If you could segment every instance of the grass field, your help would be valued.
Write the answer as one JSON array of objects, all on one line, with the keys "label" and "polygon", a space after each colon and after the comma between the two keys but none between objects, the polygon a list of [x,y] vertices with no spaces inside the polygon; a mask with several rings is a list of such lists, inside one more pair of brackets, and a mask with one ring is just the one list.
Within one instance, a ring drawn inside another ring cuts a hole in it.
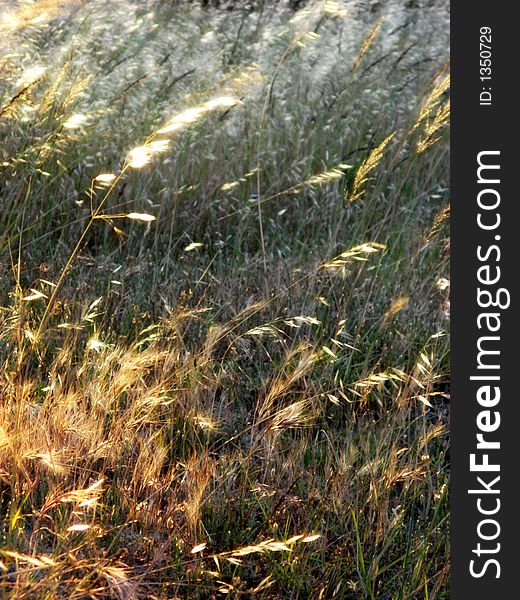
[{"label": "grass field", "polygon": [[430,600],[449,597],[449,139],[448,7],[445,1],[317,2],[234,2],[234,9],[171,1],[41,1],[6,3],[0,15],[0,597],[8,599],[88,599],[245,598]]}]

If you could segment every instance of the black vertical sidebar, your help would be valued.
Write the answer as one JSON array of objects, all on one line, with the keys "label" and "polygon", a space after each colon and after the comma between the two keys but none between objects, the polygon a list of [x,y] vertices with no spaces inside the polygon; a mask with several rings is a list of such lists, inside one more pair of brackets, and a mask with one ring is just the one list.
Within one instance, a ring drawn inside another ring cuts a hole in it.
[{"label": "black vertical sidebar", "polygon": [[518,533],[520,528],[520,348],[519,305],[514,284],[520,271],[520,125],[520,100],[518,96],[520,32],[513,11],[516,3],[454,0],[451,4],[451,99],[452,263],[451,284],[452,298],[451,499],[452,598],[456,600],[503,599],[520,598]]}]

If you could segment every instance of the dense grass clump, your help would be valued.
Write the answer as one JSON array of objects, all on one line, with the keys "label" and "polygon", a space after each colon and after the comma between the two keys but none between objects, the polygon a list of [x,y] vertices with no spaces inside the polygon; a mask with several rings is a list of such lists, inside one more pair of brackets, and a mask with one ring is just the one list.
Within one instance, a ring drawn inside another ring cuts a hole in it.
[{"label": "dense grass clump", "polygon": [[449,324],[448,155],[449,88],[446,2],[370,2],[340,1],[227,3],[108,0],[12,2],[0,15],[0,364],[0,596],[7,599],[204,598],[428,599],[449,597],[448,475]]}]

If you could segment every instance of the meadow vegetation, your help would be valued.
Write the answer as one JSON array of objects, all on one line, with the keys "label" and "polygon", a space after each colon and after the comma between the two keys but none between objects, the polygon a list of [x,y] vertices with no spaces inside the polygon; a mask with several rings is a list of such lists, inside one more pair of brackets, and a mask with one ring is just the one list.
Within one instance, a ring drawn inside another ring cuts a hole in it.
[{"label": "meadow vegetation", "polygon": [[206,3],[150,0],[39,1],[9,3],[0,15],[0,597],[8,599],[196,598],[431,599],[449,597],[449,338],[449,117],[448,8],[445,1],[388,1],[235,2],[232,11]]}]

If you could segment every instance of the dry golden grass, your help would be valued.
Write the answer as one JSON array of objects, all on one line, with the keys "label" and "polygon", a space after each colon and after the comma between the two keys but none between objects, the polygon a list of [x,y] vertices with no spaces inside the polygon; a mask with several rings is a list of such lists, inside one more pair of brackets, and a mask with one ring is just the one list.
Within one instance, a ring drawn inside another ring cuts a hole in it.
[{"label": "dry golden grass", "polygon": [[[443,23],[444,9],[431,8],[404,33],[407,11],[391,1],[384,16],[357,12],[337,1],[312,2],[294,14],[282,7],[225,12],[166,2],[22,2],[0,17],[5,57],[0,64],[0,278],[0,597],[10,599],[320,598],[447,598],[449,594],[448,479],[449,320],[447,159],[445,133],[450,119],[444,48],[432,21]],[[417,40],[431,39],[427,58]]]}]

